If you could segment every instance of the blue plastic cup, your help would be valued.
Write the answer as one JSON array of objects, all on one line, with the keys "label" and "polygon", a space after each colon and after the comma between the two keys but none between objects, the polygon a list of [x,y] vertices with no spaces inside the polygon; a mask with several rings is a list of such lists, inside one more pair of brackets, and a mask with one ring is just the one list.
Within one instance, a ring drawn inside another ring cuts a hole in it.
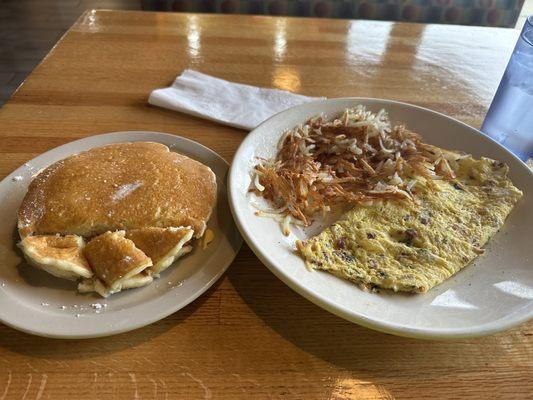
[{"label": "blue plastic cup", "polygon": [[533,16],[529,16],[526,21],[503,76],[489,109],[481,129],[481,131],[500,143],[524,161],[533,158]]}]

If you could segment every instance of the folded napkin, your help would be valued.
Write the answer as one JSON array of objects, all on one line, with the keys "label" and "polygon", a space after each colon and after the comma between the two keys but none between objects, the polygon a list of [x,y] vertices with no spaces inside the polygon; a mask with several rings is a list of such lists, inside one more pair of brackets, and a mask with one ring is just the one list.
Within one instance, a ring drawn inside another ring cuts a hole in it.
[{"label": "folded napkin", "polygon": [[251,130],[273,115],[290,107],[319,99],[300,95],[281,90],[261,88],[227,81],[191,70],[185,70],[174,82],[171,87],[153,90],[148,100],[150,104],[211,120],[234,127],[247,130]]}]

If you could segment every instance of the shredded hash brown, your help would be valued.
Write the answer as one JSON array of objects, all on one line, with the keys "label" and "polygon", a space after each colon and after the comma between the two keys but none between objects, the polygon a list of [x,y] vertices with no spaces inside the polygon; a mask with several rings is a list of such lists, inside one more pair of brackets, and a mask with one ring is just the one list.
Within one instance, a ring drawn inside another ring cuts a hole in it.
[{"label": "shredded hash brown", "polygon": [[284,133],[279,143],[276,159],[260,159],[253,171],[251,191],[271,202],[273,209],[258,211],[256,215],[274,217],[282,222],[284,234],[289,235],[289,224],[310,225],[315,217],[330,210],[332,206],[342,203],[359,204],[386,198],[416,200],[412,195],[418,177],[425,179],[430,187],[433,180],[440,179],[454,180],[455,176],[447,160],[465,157],[455,152],[450,152],[423,142],[421,137],[402,124],[392,127],[385,109],[375,114],[360,105],[354,108],[347,109],[339,116],[331,120],[318,116]]}]

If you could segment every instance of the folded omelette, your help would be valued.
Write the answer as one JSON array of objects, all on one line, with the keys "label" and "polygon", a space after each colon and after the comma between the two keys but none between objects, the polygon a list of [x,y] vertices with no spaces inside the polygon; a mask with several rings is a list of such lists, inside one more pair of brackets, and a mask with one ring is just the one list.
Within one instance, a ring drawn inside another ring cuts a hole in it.
[{"label": "folded omelette", "polygon": [[502,226],[506,218],[522,195],[507,177],[508,168],[505,164],[486,158],[476,159],[465,157],[455,161],[453,167],[457,177],[454,181],[442,180],[433,180],[429,183],[425,178],[416,177],[416,184],[412,190],[415,200],[377,200],[368,205],[359,205],[347,213],[338,221],[318,235],[307,240],[297,242],[297,247],[309,268],[324,270],[337,276],[366,286],[408,292],[425,292],[447,279],[463,268],[483,252],[483,246]]}]

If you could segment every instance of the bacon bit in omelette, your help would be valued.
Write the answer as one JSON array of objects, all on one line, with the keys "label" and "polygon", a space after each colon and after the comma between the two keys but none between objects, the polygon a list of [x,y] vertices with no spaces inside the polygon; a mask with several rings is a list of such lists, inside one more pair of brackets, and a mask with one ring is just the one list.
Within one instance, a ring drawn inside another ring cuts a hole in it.
[{"label": "bacon bit in omelette", "polygon": [[258,211],[256,215],[273,217],[281,221],[284,235],[289,235],[289,225],[294,224],[308,226],[316,215],[330,210],[330,206],[342,203],[369,204],[375,199],[406,199],[414,201],[411,191],[416,183],[415,176],[425,178],[428,187],[433,188],[435,179],[455,180],[455,173],[448,162],[462,156],[425,143],[419,135],[410,131],[403,125],[392,126],[384,109],[375,114],[360,105],[354,108],[345,110],[341,116],[328,122],[322,115],[311,119],[304,124],[284,133],[278,145],[278,153],[275,159],[260,159],[254,170],[252,191],[270,201],[274,209],[269,211]]}]

